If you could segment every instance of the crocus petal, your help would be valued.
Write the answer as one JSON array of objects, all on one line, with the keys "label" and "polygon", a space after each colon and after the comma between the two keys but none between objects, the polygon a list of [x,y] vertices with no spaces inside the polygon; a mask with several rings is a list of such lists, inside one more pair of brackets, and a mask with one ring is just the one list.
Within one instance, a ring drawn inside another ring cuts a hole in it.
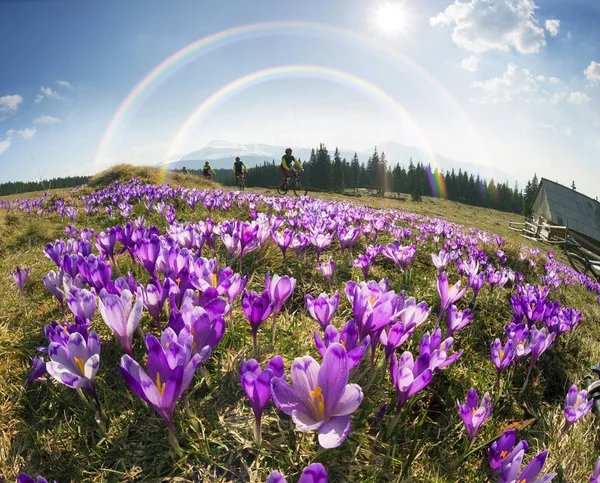
[{"label": "crocus petal", "polygon": [[341,344],[335,343],[328,347],[321,367],[318,374],[318,386],[322,388],[325,405],[324,410],[325,416],[333,415],[339,400],[344,395],[348,377],[347,356],[344,348]]},{"label": "crocus petal", "polygon": [[302,473],[297,483],[326,483],[328,482],[326,469],[322,464],[318,463],[314,463],[307,467]]},{"label": "crocus petal", "polygon": [[279,409],[291,417],[293,411],[305,409],[306,403],[301,394],[297,391],[289,384],[282,379],[274,376],[271,381],[271,388],[273,399],[278,409]]},{"label": "crocus petal", "polygon": [[320,428],[318,437],[319,443],[323,448],[335,448],[341,445],[347,437],[350,431],[350,416],[346,415],[347,416],[339,416],[333,417],[328,421],[322,424]]},{"label": "crocus petal", "polygon": [[355,384],[348,384],[335,407],[331,416],[342,416],[349,415],[357,409],[362,401],[363,397],[363,393],[361,387]]}]

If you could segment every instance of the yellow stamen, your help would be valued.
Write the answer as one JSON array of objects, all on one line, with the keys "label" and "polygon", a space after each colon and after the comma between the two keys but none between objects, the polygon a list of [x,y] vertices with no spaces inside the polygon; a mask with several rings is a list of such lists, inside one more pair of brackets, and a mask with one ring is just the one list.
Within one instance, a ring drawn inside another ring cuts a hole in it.
[{"label": "yellow stamen", "polygon": [[193,342],[192,349],[194,351],[196,351],[197,347],[197,346],[196,342]]},{"label": "yellow stamen", "polygon": [[68,330],[66,326],[62,326],[63,331],[68,334],[69,334]]},{"label": "yellow stamen", "polygon": [[76,357],[73,358],[82,376],[83,374],[84,376],[84,370],[85,362],[82,360]]},{"label": "yellow stamen", "polygon": [[191,335],[194,336],[195,332],[195,328],[193,326],[190,330]]},{"label": "yellow stamen", "polygon": [[322,393],[322,388],[318,386],[310,393],[311,398],[307,398],[308,402],[315,412],[319,419],[324,419],[324,397]]},{"label": "yellow stamen", "polygon": [[477,411],[477,408],[472,408],[472,416],[476,416],[475,415]]},{"label": "yellow stamen", "polygon": [[376,298],[374,297],[370,297],[369,300],[371,306],[373,306],[375,304],[376,300]]},{"label": "yellow stamen", "polygon": [[343,347],[346,348],[346,341],[342,340],[340,342]]},{"label": "yellow stamen", "polygon": [[582,399],[580,395],[579,397],[578,395],[576,403],[574,405],[574,409],[577,409],[580,404],[582,403]]},{"label": "yellow stamen", "polygon": [[504,357],[505,353],[504,350],[501,350],[499,355],[500,357],[500,361],[502,361]]},{"label": "yellow stamen", "polygon": [[158,371],[156,374],[156,386],[161,397],[163,396],[165,390],[166,384],[166,382],[161,384],[161,381],[160,374]]},{"label": "yellow stamen", "polygon": [[179,287],[181,282],[181,278],[177,278],[176,281],[178,287]]},{"label": "yellow stamen", "polygon": [[168,348],[170,344],[168,341],[165,345],[166,348]]},{"label": "yellow stamen", "polygon": [[508,451],[505,450],[500,453],[500,459],[501,457],[504,461],[508,455],[509,454]]},{"label": "yellow stamen", "polygon": [[214,273],[211,277],[211,282],[213,287],[217,287],[217,275],[215,274]]}]

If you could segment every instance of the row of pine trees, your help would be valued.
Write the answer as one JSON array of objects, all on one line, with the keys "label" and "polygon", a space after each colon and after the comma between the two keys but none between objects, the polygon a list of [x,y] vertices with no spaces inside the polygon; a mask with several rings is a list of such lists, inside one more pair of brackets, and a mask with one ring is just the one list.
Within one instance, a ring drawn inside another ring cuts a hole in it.
[{"label": "row of pine trees", "polygon": [[59,177],[48,180],[21,182],[22,181],[0,183],[0,196],[38,191],[42,191],[61,188],[70,188],[86,184],[91,177],[89,176],[72,176],[68,177]]},{"label": "row of pine trees", "polygon": [[[310,158],[302,163],[310,190],[342,192],[349,190],[368,189],[375,195],[384,196],[385,193],[393,193],[397,196],[408,195],[415,201],[421,201],[422,196],[446,196],[451,200],[474,206],[487,207],[507,212],[531,214],[531,208],[537,192],[538,183],[537,176],[529,182],[524,192],[519,189],[517,184],[512,188],[506,183],[496,183],[493,179],[489,181],[459,169],[458,174],[453,170],[442,173],[420,162],[415,163],[410,159],[407,167],[397,164],[391,168],[384,154],[375,150],[366,163],[361,163],[356,152],[350,161],[341,157],[337,147],[332,157],[324,144],[320,144],[318,148],[312,150]],[[273,187],[281,184],[280,162],[274,160],[248,169],[246,180],[247,186],[266,187]],[[233,187],[235,181],[231,170],[219,169],[216,173],[216,181]],[[438,186],[445,186],[446,193],[440,192]]]}]

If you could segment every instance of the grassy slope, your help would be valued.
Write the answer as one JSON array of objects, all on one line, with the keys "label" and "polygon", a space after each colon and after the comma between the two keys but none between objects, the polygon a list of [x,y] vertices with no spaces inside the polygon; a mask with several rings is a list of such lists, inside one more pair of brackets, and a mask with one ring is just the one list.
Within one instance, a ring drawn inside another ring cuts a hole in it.
[{"label": "grassy slope", "polygon": [[[186,455],[177,461],[170,454],[163,422],[128,390],[116,366],[122,352],[97,313],[92,321],[103,342],[98,383],[100,398],[112,424],[105,439],[99,437],[91,412],[70,389],[53,384],[21,387],[36,347],[44,342],[42,325],[62,317],[57,303],[44,287],[40,278],[55,266],[40,254],[45,242],[61,236],[64,222],[52,214],[40,219],[0,212],[0,273],[7,283],[9,270],[20,264],[32,267],[27,290],[28,314],[23,309],[18,291],[12,281],[0,295],[0,473],[11,481],[20,469],[65,481],[161,481],[167,477],[177,477],[171,481],[264,481],[270,470],[279,469],[294,482],[302,468],[314,461],[322,461],[330,472],[330,481],[486,481],[487,469],[485,449],[478,449],[457,468],[452,468],[463,448],[464,435],[454,402],[473,385],[479,392],[494,391],[495,371],[488,357],[489,342],[500,335],[511,316],[507,292],[490,294],[487,286],[480,295],[474,322],[456,335],[455,349],[466,352],[456,364],[434,376],[434,381],[405,412],[398,432],[389,443],[383,440],[385,426],[374,417],[380,407],[395,396],[388,381],[372,380],[365,362],[352,378],[364,388],[366,399],[352,418],[353,430],[349,439],[338,450],[320,451],[314,433],[297,433],[288,417],[269,405],[263,420],[263,446],[257,450],[252,441],[252,413],[239,385],[238,370],[241,359],[252,357],[249,327],[237,302],[234,309],[235,331],[227,335],[207,365],[209,380],[196,377],[188,395],[191,417],[180,402],[176,411],[177,432]],[[494,413],[477,436],[475,448],[496,436],[511,422],[531,422],[519,435],[530,442],[529,456],[549,447],[548,468],[560,473],[556,481],[581,482],[590,477],[598,435],[591,428],[590,419],[576,425],[568,436],[558,439],[562,423],[562,402],[569,384],[580,383],[587,366],[600,360],[598,306],[590,293],[578,287],[553,294],[564,304],[584,310],[583,321],[572,336],[565,335],[538,362],[524,396],[517,395],[527,364],[519,364],[509,395],[498,402]],[[270,347],[270,321],[260,330],[261,362],[281,352],[288,368],[294,357],[309,354],[316,356],[311,332],[318,327],[304,309],[303,294],[329,291],[325,281],[314,273],[314,252],[301,262],[291,259],[285,267],[279,249],[270,243],[265,252],[244,257],[242,270],[252,273],[248,289],[260,290],[266,270],[295,276],[298,287],[280,319],[276,347]],[[523,240],[507,229],[507,221],[516,216],[429,198],[422,204],[362,197],[354,202],[437,216],[504,235],[508,239],[513,268],[528,272],[528,281],[537,281],[537,275],[518,262],[518,245]],[[405,287],[407,293],[436,306],[437,296],[429,254],[434,249],[419,252],[412,284],[406,286],[392,265],[380,257],[370,276],[377,279],[388,276],[395,291]],[[337,264],[335,288],[342,291],[346,279],[360,280],[360,272],[342,258],[335,240],[321,258],[334,258]],[[334,323],[339,328],[352,314],[344,296]],[[101,215],[85,220],[85,225],[98,229],[117,223]],[[205,219],[210,214],[200,205],[195,213],[183,212],[180,217],[187,220]],[[417,351],[419,338],[433,321],[420,328],[403,349]],[[233,209],[227,214],[212,214],[213,219],[248,218],[244,211]],[[134,341],[134,357],[142,361],[145,350],[137,335]],[[155,330],[146,313],[141,323],[146,331]],[[147,220],[164,228],[164,221],[152,213]],[[123,271],[129,268],[126,255],[117,258]],[[355,254],[365,250],[362,237]],[[137,206],[133,215],[144,212],[143,206]],[[324,194],[324,199],[348,199]],[[459,276],[451,271],[451,281]],[[470,293],[460,307],[470,301]]]}]

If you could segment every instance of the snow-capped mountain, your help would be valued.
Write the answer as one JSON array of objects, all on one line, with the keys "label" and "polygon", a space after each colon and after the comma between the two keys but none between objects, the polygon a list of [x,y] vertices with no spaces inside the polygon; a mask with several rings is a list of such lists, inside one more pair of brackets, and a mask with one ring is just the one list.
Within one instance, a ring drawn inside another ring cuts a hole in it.
[{"label": "snow-capped mountain", "polygon": [[[279,161],[285,152],[286,146],[277,146],[257,143],[253,144],[239,144],[221,140],[217,140],[209,143],[201,149],[190,153],[182,157],[178,161],[167,163],[171,169],[180,169],[184,166],[189,169],[201,169],[205,161],[210,161],[212,167],[216,169],[225,168],[230,169],[236,157],[240,157],[249,168],[253,166],[274,160]],[[460,169],[476,176],[477,174],[487,179],[493,178],[499,182],[508,181],[512,186],[517,179],[513,176],[495,167],[462,162],[437,154],[434,161],[423,149],[412,146],[407,146],[391,141],[387,141],[376,146],[379,153],[384,152],[390,166],[398,163],[407,166],[411,157],[414,162],[431,163],[432,168],[437,166],[444,171],[454,169],[457,173]],[[291,146],[297,159],[308,160],[312,148]],[[373,150],[357,152],[360,162],[365,163],[372,154]],[[341,148],[340,153],[341,157],[349,161],[354,155],[354,151]],[[333,158],[334,149],[329,152]]]}]

